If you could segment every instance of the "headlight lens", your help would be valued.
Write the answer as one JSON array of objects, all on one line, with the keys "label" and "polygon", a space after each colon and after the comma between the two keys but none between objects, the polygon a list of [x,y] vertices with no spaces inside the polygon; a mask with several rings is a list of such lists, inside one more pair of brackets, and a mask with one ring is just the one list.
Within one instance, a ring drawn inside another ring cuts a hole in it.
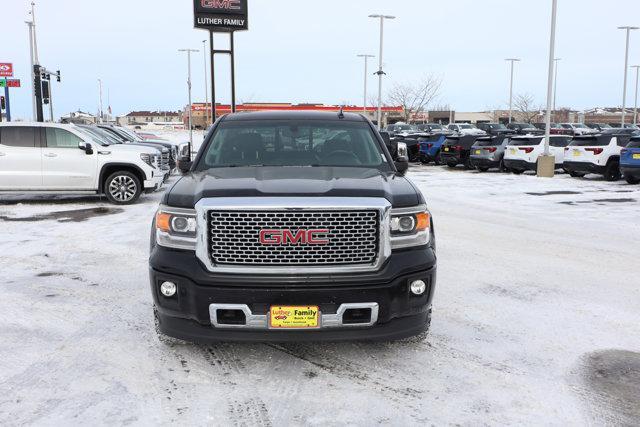
[{"label": "headlight lens", "polygon": [[161,206],[156,215],[156,241],[159,245],[172,248],[191,250],[195,250],[196,246],[197,229],[196,212],[190,209],[173,208]]},{"label": "headlight lens", "polygon": [[429,212],[424,205],[416,206],[418,207],[395,209],[391,210],[390,225],[391,244],[392,249],[398,249],[410,247],[427,245],[430,240],[431,228],[431,217]]},{"label": "headlight lens", "polygon": [[144,154],[140,154],[140,156],[141,160],[150,166],[153,167],[152,162],[152,155],[147,153],[142,153]]}]

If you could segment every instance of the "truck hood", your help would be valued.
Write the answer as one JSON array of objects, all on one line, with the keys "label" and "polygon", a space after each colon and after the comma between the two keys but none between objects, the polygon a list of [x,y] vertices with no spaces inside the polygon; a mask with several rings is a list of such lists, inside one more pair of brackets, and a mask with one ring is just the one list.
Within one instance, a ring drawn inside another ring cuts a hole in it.
[{"label": "truck hood", "polygon": [[163,203],[173,207],[193,208],[200,199],[215,197],[372,197],[385,198],[395,207],[409,207],[424,203],[424,199],[408,179],[397,175],[393,172],[384,172],[374,169],[339,167],[241,167],[237,168],[221,168],[188,174],[176,182],[163,198]]}]

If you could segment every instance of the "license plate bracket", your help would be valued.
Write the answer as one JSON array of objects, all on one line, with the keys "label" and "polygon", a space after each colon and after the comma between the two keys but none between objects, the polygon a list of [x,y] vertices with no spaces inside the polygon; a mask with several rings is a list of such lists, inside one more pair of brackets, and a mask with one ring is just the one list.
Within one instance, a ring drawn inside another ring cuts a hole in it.
[{"label": "license plate bracket", "polygon": [[269,327],[272,329],[316,329],[320,328],[320,311],[318,306],[279,306],[275,305],[270,307],[269,314]]}]

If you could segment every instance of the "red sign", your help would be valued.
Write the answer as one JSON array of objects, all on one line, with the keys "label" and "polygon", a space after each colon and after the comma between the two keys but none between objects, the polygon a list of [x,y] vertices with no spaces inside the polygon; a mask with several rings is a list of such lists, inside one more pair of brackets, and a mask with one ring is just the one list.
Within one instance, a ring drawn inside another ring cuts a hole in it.
[{"label": "red sign", "polygon": [[0,87],[5,87],[5,80],[6,82],[6,86],[10,88],[17,88],[21,87],[21,83],[19,79],[0,79]]},{"label": "red sign", "polygon": [[12,77],[13,75],[13,67],[12,63],[0,63],[0,77]]}]

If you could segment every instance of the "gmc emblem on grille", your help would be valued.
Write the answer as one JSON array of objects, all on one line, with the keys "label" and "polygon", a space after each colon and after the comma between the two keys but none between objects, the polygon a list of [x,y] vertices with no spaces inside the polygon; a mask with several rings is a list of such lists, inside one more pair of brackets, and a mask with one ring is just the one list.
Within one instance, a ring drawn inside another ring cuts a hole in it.
[{"label": "gmc emblem on grille", "polygon": [[288,230],[272,230],[266,229],[259,232],[260,243],[264,245],[325,245],[329,244],[328,234],[331,232],[327,229],[308,229],[310,230],[301,229],[296,231]]}]

